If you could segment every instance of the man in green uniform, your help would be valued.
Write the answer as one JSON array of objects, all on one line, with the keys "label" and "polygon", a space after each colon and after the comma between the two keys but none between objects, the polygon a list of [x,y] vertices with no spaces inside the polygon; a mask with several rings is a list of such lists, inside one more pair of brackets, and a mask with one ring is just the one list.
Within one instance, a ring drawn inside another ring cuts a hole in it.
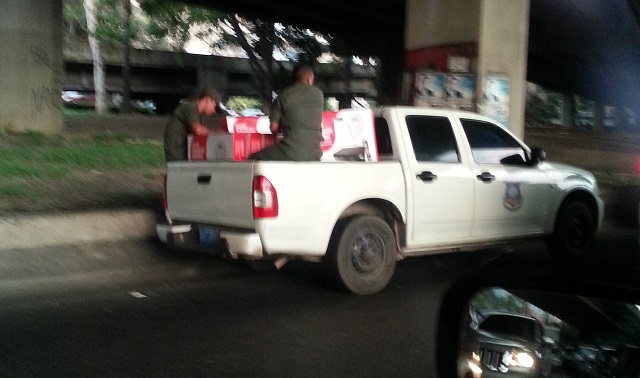
[{"label": "man in green uniform", "polygon": [[322,114],[324,107],[324,94],[319,88],[313,86],[314,74],[312,67],[306,63],[296,66],[293,72],[294,84],[284,89],[273,103],[270,112],[270,128],[272,133],[282,132],[283,137],[281,141],[265,148],[249,156],[249,159],[261,160],[319,161],[322,155],[320,143],[323,139],[321,130]]},{"label": "man in green uniform", "polygon": [[220,96],[216,90],[206,86],[199,94],[196,100],[187,102],[179,105],[174,112],[166,127],[164,137],[164,145],[166,162],[178,160],[188,160],[187,149],[187,138],[188,134],[201,135],[207,135],[209,132],[208,128],[202,124],[201,116],[211,116],[216,112],[216,108],[220,101]]}]

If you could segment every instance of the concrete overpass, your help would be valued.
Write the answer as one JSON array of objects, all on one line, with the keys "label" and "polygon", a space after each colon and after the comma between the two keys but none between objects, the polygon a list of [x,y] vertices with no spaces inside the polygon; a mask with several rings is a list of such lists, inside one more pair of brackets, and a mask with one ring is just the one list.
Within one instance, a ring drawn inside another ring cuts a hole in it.
[{"label": "concrete overpass", "polygon": [[[146,50],[133,49],[130,56],[132,68],[130,89],[134,99],[152,99],[156,104],[158,114],[171,113],[181,98],[187,97],[202,83],[209,83],[217,88],[225,99],[231,96],[259,96],[252,82],[253,75],[247,59]],[[376,71],[374,67],[351,66],[352,77],[348,89],[342,78],[335,73],[335,67],[331,64],[320,64],[316,69],[316,85],[321,88],[327,97],[338,97],[349,91],[352,95],[373,98],[377,98],[376,79]],[[93,92],[93,66],[91,54],[88,44],[66,43],[64,47],[64,74],[63,89],[85,92]],[[106,90],[111,93],[121,93],[123,88],[121,74],[123,49],[102,47],[102,51],[106,67]],[[291,63],[284,63],[290,69]]]},{"label": "concrete overpass", "polygon": [[[468,70],[475,78],[475,100],[480,111],[485,105],[483,97],[489,76],[499,74],[509,86],[503,111],[509,128],[521,136],[524,132],[524,103],[527,79],[566,93],[576,93],[606,105],[623,105],[637,108],[638,99],[634,91],[640,85],[640,31],[638,25],[638,0],[480,0],[470,2],[466,0],[308,0],[304,2],[282,0],[276,4],[253,0],[188,0],[194,4],[199,4],[269,20],[284,22],[327,32],[335,37],[334,46],[345,52],[376,55],[383,60],[379,77],[378,96],[382,103],[411,103],[412,75],[423,69],[448,72],[447,59],[460,56],[469,60]],[[0,42],[4,48],[0,54],[1,75],[0,118],[4,127],[53,131],[61,129],[61,117],[59,92],[65,80],[62,62],[61,0],[7,0],[0,5]]]}]

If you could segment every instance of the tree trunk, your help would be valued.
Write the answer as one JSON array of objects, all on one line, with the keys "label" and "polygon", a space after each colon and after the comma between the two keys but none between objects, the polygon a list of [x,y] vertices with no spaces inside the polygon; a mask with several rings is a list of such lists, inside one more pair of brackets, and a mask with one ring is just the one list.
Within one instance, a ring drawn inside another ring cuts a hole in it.
[{"label": "tree trunk", "polygon": [[274,60],[273,58],[274,42],[276,38],[275,33],[275,24],[270,22],[268,29],[269,36],[268,40],[269,44],[268,50],[270,53],[264,55],[265,65],[265,69],[267,76],[266,80],[263,84],[263,88],[262,101],[263,102],[262,109],[265,114],[269,114],[272,100],[273,84],[273,64]]},{"label": "tree trunk", "polygon": [[[263,51],[259,54],[261,59],[257,56],[256,52],[247,39],[235,14],[230,14],[228,20],[235,33],[239,45],[247,54],[249,58],[250,67],[253,74],[253,78],[262,102],[262,109],[267,115],[271,104],[272,82],[273,49],[275,34],[275,24],[269,24],[271,28],[267,34],[270,36],[268,52]],[[264,45],[265,41],[259,41]]]},{"label": "tree trunk", "polygon": [[125,114],[131,114],[131,103],[130,80],[130,66],[131,32],[130,17],[131,19],[131,0],[123,0],[125,13],[124,18],[125,35],[124,44],[124,52],[122,70],[123,92],[123,99],[120,105],[120,113]]},{"label": "tree trunk", "polygon": [[95,0],[84,0],[84,5],[89,33],[89,42],[92,54],[95,97],[95,109],[96,113],[105,113],[108,111],[106,98],[105,83],[105,77],[104,64],[101,56],[99,43],[95,36],[97,25],[95,4]]}]

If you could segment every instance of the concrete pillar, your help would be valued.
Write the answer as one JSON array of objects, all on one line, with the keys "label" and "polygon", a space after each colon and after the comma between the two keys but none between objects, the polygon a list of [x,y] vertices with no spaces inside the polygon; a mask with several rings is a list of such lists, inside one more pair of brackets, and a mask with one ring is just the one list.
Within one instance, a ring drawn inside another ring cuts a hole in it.
[{"label": "concrete pillar", "polygon": [[[492,115],[497,110],[496,116],[506,117],[506,126],[519,137],[524,138],[524,117],[526,98],[526,81],[528,42],[529,18],[529,1],[497,0],[482,0],[480,12],[480,29],[478,47],[478,93],[483,95],[478,96],[480,112]],[[497,86],[500,93],[506,93],[507,98],[490,98],[493,94],[491,86]],[[500,114],[500,105],[507,109],[508,114]]]},{"label": "concrete pillar", "polygon": [[571,93],[562,93],[562,126],[573,128],[575,125],[574,111],[575,107],[575,96]]},{"label": "concrete pillar", "polygon": [[0,64],[0,129],[9,129],[18,131],[31,130],[48,133],[56,132],[62,130],[62,110],[61,89],[63,81],[62,34],[62,0],[3,0],[0,4]]},{"label": "concrete pillar", "polygon": [[445,72],[450,69],[447,59],[455,56],[470,59],[469,72],[475,76],[477,110],[494,118],[502,123],[518,136],[524,137],[524,115],[526,95],[526,79],[529,19],[529,1],[493,0],[468,1],[464,0],[407,0],[405,33],[406,63],[405,70],[411,74],[424,69]]}]

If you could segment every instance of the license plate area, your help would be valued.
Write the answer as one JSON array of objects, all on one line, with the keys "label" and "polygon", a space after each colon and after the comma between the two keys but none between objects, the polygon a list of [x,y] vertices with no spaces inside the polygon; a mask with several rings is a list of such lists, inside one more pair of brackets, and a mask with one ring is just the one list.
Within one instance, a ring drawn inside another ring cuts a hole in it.
[{"label": "license plate area", "polygon": [[216,245],[219,238],[219,229],[215,227],[205,226],[199,226],[199,244],[202,246],[211,247]]}]

